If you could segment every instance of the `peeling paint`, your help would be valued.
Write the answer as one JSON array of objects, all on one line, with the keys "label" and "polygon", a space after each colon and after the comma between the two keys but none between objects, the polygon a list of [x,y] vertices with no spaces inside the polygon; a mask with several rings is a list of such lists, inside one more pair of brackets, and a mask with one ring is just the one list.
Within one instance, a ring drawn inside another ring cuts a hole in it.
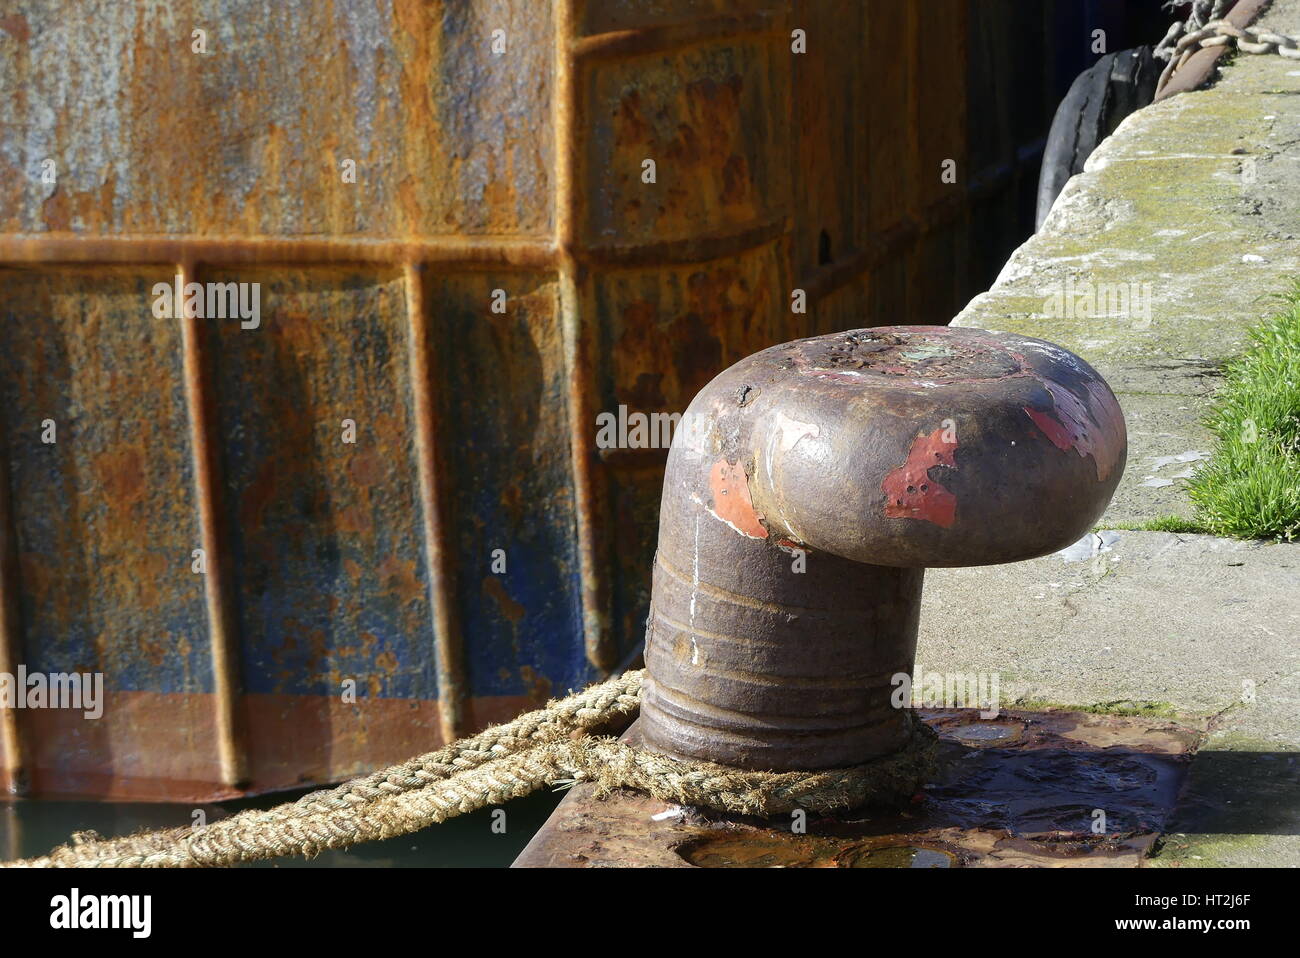
[{"label": "peeling paint", "polygon": [[713,507],[709,510],[712,515],[726,523],[739,533],[753,539],[766,539],[768,534],[753,506],[746,476],[742,466],[719,459],[710,470],[709,484],[713,495]]},{"label": "peeling paint", "polygon": [[814,423],[806,423],[789,418],[785,414],[778,412],[776,426],[772,432],[766,455],[767,476],[774,477],[774,461],[777,454],[787,453],[805,438],[816,438],[820,436],[820,427]]},{"label": "peeling paint", "polygon": [[919,436],[914,440],[905,464],[887,474],[882,482],[882,489],[886,494],[885,515],[890,518],[909,518],[929,521],[945,528],[951,527],[955,521],[956,499],[953,494],[929,477],[929,470],[936,466],[956,467],[955,458],[956,441],[948,442],[944,437],[945,429],[940,428],[927,435]]},{"label": "peeling paint", "polygon": [[[1109,426],[1096,423],[1086,404],[1067,389],[1053,382],[1044,381],[1044,385],[1053,398],[1055,416],[1029,407],[1023,409],[1043,434],[1060,450],[1074,449],[1081,457],[1091,456],[1095,463],[1098,481],[1106,481],[1117,461],[1117,451],[1107,445],[1106,436],[1113,431]],[[1098,409],[1107,409],[1106,397],[1097,395],[1095,389],[1090,395]]]}]

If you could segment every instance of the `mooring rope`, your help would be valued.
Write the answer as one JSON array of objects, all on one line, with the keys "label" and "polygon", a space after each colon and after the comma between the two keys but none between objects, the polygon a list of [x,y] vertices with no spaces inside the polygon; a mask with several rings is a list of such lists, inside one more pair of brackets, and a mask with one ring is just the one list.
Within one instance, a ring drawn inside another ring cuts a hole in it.
[{"label": "mooring rope", "polygon": [[601,797],[620,787],[635,788],[665,802],[700,806],[724,812],[768,817],[802,809],[821,814],[876,802],[905,802],[931,770],[937,742],[934,732],[906,711],[910,736],[903,750],[865,765],[817,772],[757,772],[670,758],[587,732],[638,712],[644,672],[634,670],[438,750],[268,810],[248,810],[211,824],[162,830],[113,839],[82,831],[47,856],[7,863],[2,867],[182,867],[221,866],[291,855],[313,856],[324,850],[407,834],[454,817],[522,797],[550,784],[594,783]]}]

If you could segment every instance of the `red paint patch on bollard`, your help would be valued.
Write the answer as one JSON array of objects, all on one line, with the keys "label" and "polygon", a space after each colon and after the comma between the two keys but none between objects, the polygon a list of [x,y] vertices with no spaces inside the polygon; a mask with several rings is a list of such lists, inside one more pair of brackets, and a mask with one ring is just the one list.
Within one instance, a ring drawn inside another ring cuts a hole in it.
[{"label": "red paint patch on bollard", "polygon": [[731,464],[724,460],[718,460],[710,471],[709,484],[713,499],[712,513],[743,535],[759,539],[767,538],[768,534],[753,506],[744,469],[740,464]]},{"label": "red paint patch on bollard", "polygon": [[[1115,430],[1113,423],[1107,423],[1105,429],[1095,422],[1086,404],[1065,388],[1054,383],[1043,382],[1053,398],[1055,416],[1025,406],[1024,411],[1048,440],[1061,450],[1073,449],[1081,456],[1091,456],[1094,460],[1099,481],[1104,481],[1113,469],[1117,456],[1115,450],[1108,447],[1106,436]],[[1095,391],[1090,391],[1094,401],[1105,413],[1110,405]]]},{"label": "red paint patch on bollard", "polygon": [[885,514],[888,518],[908,518],[929,521],[945,528],[951,527],[955,519],[956,500],[952,493],[929,477],[929,469],[935,466],[956,467],[954,455],[958,443],[945,439],[946,429],[940,428],[927,435],[919,436],[914,440],[906,462],[886,475],[881,486],[886,495]]}]

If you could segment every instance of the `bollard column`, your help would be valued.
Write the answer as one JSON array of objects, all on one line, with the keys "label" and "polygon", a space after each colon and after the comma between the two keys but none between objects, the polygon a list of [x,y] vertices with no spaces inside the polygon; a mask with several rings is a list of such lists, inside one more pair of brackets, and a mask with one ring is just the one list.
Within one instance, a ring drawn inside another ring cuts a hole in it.
[{"label": "bollard column", "polygon": [[891,703],[892,675],[912,672],[924,567],[984,565],[1029,559],[1065,547],[1089,529],[1107,505],[1123,470],[1127,444],[1123,415],[1112,392],[1092,367],[1062,348],[1029,337],[944,327],[888,327],[844,332],[776,346],[743,360],[714,379],[692,402],[675,437],[666,470],[646,648],[647,675],[639,729],[646,747],[679,757],[707,760],[746,769],[809,770],[860,764],[901,749],[908,733],[905,713]]}]

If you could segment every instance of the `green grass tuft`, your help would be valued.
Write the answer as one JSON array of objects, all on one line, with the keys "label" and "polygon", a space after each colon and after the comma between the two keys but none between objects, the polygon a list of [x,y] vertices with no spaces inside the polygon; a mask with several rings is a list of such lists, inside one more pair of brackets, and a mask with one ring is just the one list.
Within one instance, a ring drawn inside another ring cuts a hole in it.
[{"label": "green grass tuft", "polygon": [[1237,538],[1291,540],[1300,535],[1300,280],[1288,292],[1277,297],[1282,307],[1279,313],[1252,331],[1248,352],[1227,366],[1225,383],[1215,396],[1206,424],[1217,439],[1212,456],[1189,480],[1188,493],[1196,509],[1196,530]]}]

